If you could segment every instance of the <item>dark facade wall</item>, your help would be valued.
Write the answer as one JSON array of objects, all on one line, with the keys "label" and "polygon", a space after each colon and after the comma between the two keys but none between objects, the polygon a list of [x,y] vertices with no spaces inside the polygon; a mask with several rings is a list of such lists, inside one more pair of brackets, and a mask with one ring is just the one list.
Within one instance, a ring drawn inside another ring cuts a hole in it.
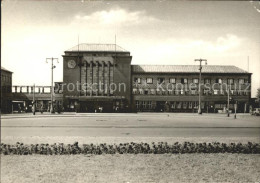
[{"label": "dark facade wall", "polygon": [[[137,100],[141,103],[144,101],[152,103],[153,106],[160,102],[168,103],[179,102],[191,102],[195,105],[198,101],[199,96],[197,91],[198,89],[198,85],[193,85],[196,91],[196,94],[192,94],[191,92],[186,92],[182,94],[170,93],[167,92],[166,87],[169,82],[169,78],[175,78],[177,83],[181,83],[181,78],[185,78],[188,79],[188,84],[183,86],[187,86],[192,83],[193,83],[193,79],[198,79],[200,75],[189,73],[132,73],[133,88],[132,92],[133,98],[133,102],[136,110],[137,110],[135,104]],[[212,84],[214,84],[216,80],[220,78],[223,80],[223,84],[227,83],[227,79],[234,79],[234,84],[231,85],[231,90],[237,91],[242,91],[245,89],[250,92],[241,92],[243,93],[235,92],[232,95],[230,92],[230,97],[235,101],[241,104],[240,111],[242,111],[243,105],[247,105],[247,109],[248,111],[248,106],[251,95],[251,74],[215,74],[202,74],[202,83],[204,83],[204,79],[210,79]],[[220,93],[216,95],[212,93],[208,95],[203,94],[203,85],[202,88],[202,92],[201,101],[205,103],[206,101],[207,105],[222,104],[227,104],[227,93],[221,94]],[[162,88],[166,90],[166,92],[162,93],[148,93],[148,94],[136,92],[136,90],[151,90],[157,88],[157,82],[158,78],[165,78],[165,84],[161,84]],[[249,84],[239,85],[239,79],[244,79]],[[141,78],[141,84],[134,83],[135,78]],[[147,84],[146,79],[148,78],[152,78],[153,82],[152,84]],[[214,89],[221,89],[220,85],[214,85]],[[226,86],[223,86],[224,91],[225,90]],[[171,89],[171,87],[168,88]],[[186,88],[189,89],[189,87]]]},{"label": "dark facade wall", "polygon": [[12,90],[11,92],[12,84],[12,72],[4,71],[6,70],[1,70],[1,112],[4,113],[10,113],[12,110],[11,106],[12,100]]},{"label": "dark facade wall", "polygon": [[[63,101],[64,106],[67,106],[68,104],[68,99],[65,97],[68,96],[78,96],[79,94],[79,92],[77,90],[77,82],[80,82],[80,73],[78,57],[76,55],[74,56],[63,56],[63,98],[64,96]],[[75,68],[72,68],[72,69],[68,67],[68,61],[71,60],[75,60],[77,64],[76,64]],[[74,86],[74,90],[73,88]]]},{"label": "dark facade wall", "polygon": [[[64,61],[63,70],[63,89],[64,101],[63,103],[65,108],[69,106],[70,102],[74,99],[80,103],[79,105],[87,105],[91,103],[84,100],[96,100],[96,98],[90,98],[93,97],[108,97],[107,99],[115,102],[115,97],[118,102],[124,101],[125,105],[130,105],[131,101],[131,60],[132,58],[128,52],[124,53],[116,53],[97,52],[99,53],[91,52],[82,52],[78,53],[70,52],[65,52],[65,55],[63,57]],[[76,85],[77,81],[81,83],[81,87],[77,87],[81,90],[76,90],[72,92],[68,90],[68,85]],[[72,69],[68,67],[68,60],[79,60],[76,67]],[[82,63],[81,64],[81,70],[78,64]]]},{"label": "dark facade wall", "polygon": [[115,95],[120,96],[124,96],[127,100],[129,104],[127,105],[130,105],[131,101],[131,83],[132,85],[131,78],[131,63],[132,57],[127,56],[120,57],[120,56],[115,58],[115,62],[116,64],[114,68],[114,83],[118,86],[118,90],[116,90]]}]

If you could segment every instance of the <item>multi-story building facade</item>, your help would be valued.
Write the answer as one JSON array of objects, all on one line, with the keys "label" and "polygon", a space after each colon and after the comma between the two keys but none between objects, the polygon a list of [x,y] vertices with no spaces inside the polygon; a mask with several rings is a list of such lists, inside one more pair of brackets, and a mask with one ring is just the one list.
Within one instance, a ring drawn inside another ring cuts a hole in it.
[{"label": "multi-story building facade", "polygon": [[122,111],[129,111],[131,100],[131,63],[132,57],[129,52],[116,45],[110,44],[80,44],[66,51],[63,57],[63,102],[65,110],[83,112],[94,112],[99,110],[105,112]]},{"label": "multi-story building facade", "polygon": [[[129,52],[117,45],[113,44],[80,44],[68,50],[63,54],[63,82],[55,83],[54,102],[58,105],[63,105],[63,111],[86,112],[136,112],[140,111],[161,112],[197,112],[199,101],[199,85],[200,83],[201,107],[203,112],[217,112],[226,111],[227,108],[234,111],[236,103],[237,112],[249,112],[251,93],[251,73],[234,66],[212,65],[206,65],[202,66],[202,77],[200,82],[199,77],[199,65],[131,65],[132,57]],[[36,103],[36,107],[44,106],[45,110],[50,109],[51,90],[51,86],[35,86],[35,93],[32,86],[13,86],[12,101],[13,99],[12,108],[17,108],[16,105],[21,104],[26,108],[30,108],[33,98],[33,92]],[[229,100],[230,105],[227,104]]]},{"label": "multi-story building facade", "polygon": [[[238,112],[244,112],[248,111],[251,92],[251,74],[241,69],[234,66],[222,66],[206,65],[202,67],[202,78],[199,82],[199,65],[131,65],[132,58],[129,52],[116,45],[98,44],[81,44],[65,51],[63,66],[64,75],[63,78],[63,100],[65,110],[87,112],[94,112],[100,109],[105,112],[122,111],[152,111],[183,112],[195,112],[198,108],[199,88],[198,86],[201,82],[201,107],[204,112],[216,112],[227,109],[228,96],[231,99],[229,109],[234,110],[234,102],[237,102],[237,108]],[[119,86],[124,86],[124,88],[119,91]]]},{"label": "multi-story building facade", "polygon": [[194,112],[198,110],[199,92],[199,83],[201,87],[201,107],[204,112],[217,112],[221,110],[226,110],[229,97],[230,103],[229,109],[234,110],[234,104],[237,103],[237,108],[238,112],[246,112],[249,108],[249,101],[251,97],[251,74],[235,66],[228,66],[208,65],[202,66],[202,74],[201,83],[199,80],[199,66],[195,65],[133,65],[132,68],[133,94],[133,101],[135,104],[135,109],[138,111],[156,111],[179,112]]},{"label": "multi-story building facade", "polygon": [[11,106],[12,100],[12,93],[11,89],[12,85],[12,72],[8,70],[3,67],[1,67],[1,113],[10,113],[12,110]]}]

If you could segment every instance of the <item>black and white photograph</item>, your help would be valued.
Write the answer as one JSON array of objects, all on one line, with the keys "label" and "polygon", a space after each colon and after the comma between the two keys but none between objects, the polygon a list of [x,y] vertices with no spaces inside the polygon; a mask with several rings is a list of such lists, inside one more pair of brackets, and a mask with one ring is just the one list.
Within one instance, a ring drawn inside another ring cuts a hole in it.
[{"label": "black and white photograph", "polygon": [[1,0],[1,91],[0,126],[1,130],[0,159],[0,183],[132,183],[163,182],[167,183],[190,182],[231,182],[245,182],[260,183],[260,19],[260,1],[176,0],[6,0]]}]

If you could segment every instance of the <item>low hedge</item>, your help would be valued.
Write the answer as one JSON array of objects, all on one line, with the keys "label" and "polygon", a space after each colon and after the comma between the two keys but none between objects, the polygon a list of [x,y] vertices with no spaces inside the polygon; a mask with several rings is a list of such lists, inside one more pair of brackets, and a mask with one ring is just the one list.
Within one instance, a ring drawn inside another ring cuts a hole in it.
[{"label": "low hedge", "polygon": [[216,142],[210,143],[191,143],[189,142],[169,144],[166,142],[160,142],[156,143],[152,142],[151,144],[145,143],[123,143],[110,145],[105,143],[97,144],[84,144],[80,147],[76,141],[74,144],[68,144],[66,145],[62,143],[46,144],[36,144],[26,145],[22,143],[18,142],[14,145],[1,143],[0,150],[0,154],[7,155],[30,155],[34,154],[51,155],[59,155],[82,154],[98,154],[96,155],[105,154],[163,154],[168,153],[172,154],[197,153],[232,153],[255,154],[260,154],[260,143],[255,143],[249,142],[245,144],[239,143],[231,143],[229,144]]}]

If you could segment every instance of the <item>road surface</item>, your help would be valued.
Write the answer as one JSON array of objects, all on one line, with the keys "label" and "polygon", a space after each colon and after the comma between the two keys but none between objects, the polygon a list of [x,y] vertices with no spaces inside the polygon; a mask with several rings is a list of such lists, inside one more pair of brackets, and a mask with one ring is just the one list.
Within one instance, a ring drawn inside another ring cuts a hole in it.
[{"label": "road surface", "polygon": [[196,114],[152,113],[143,113],[141,114],[90,114],[56,115],[43,115],[37,114],[35,117],[29,114],[25,115],[14,115],[2,116],[1,121],[1,137],[3,138],[7,136],[20,137],[43,136],[41,137],[60,136],[68,137],[71,136],[94,137],[176,137],[256,137],[260,137],[260,118],[247,115],[241,115],[236,119],[232,116],[228,118],[226,115],[215,114],[207,115],[207,114],[200,116]]}]

